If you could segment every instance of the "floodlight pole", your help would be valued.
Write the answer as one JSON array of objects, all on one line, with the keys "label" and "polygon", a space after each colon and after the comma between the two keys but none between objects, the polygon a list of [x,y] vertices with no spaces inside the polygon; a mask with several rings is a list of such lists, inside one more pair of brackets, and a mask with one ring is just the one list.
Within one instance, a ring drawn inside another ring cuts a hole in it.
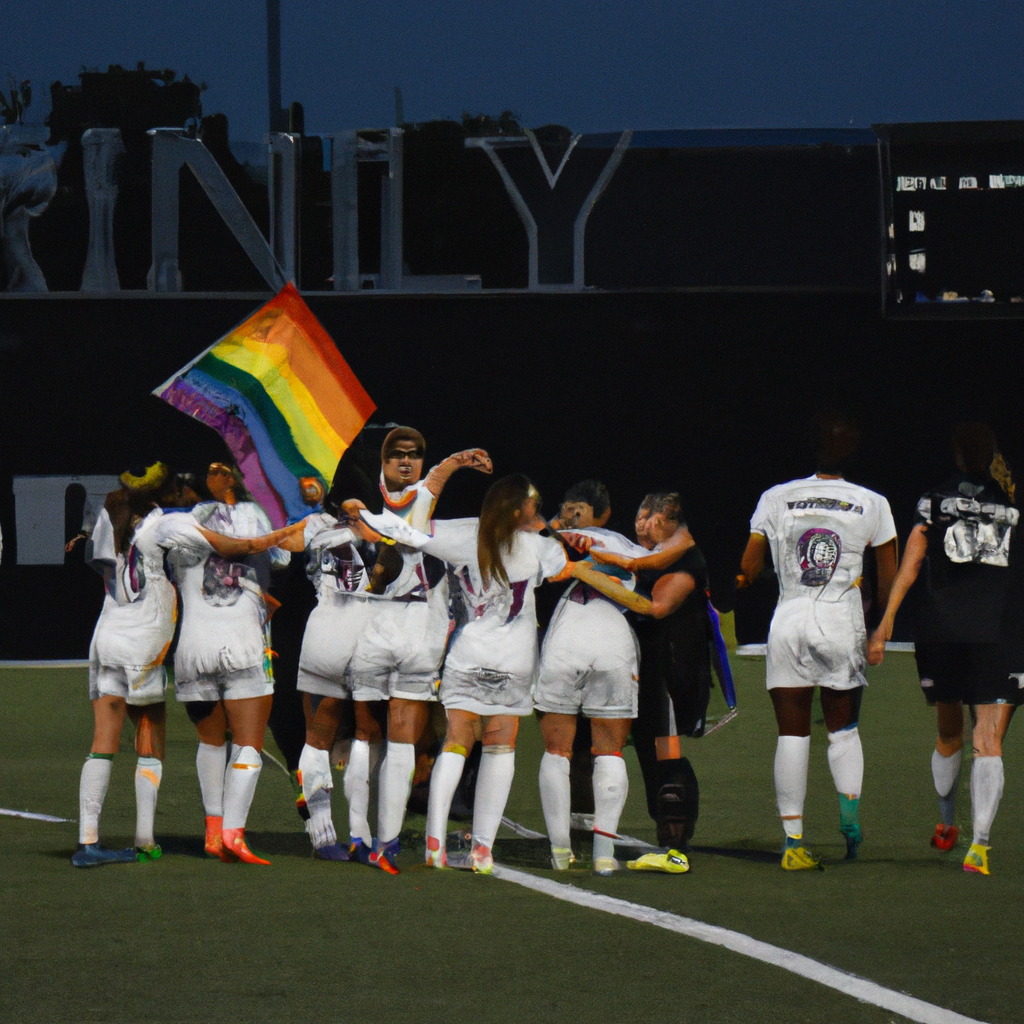
[{"label": "floodlight pole", "polygon": [[288,131],[287,114],[282,108],[281,69],[281,23],[280,0],[266,0],[267,49],[268,120],[269,132]]}]

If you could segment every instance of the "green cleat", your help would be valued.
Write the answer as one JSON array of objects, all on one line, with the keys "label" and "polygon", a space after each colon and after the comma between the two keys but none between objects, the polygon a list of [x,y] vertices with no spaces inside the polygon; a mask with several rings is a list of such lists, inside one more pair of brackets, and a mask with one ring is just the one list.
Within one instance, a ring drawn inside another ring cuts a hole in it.
[{"label": "green cleat", "polygon": [[991,847],[977,843],[972,843],[963,863],[963,871],[968,872],[989,875],[988,854]]},{"label": "green cleat", "polygon": [[594,859],[592,866],[594,875],[609,877],[621,870],[621,863],[614,857],[600,857]]},{"label": "green cleat", "polygon": [[155,861],[160,859],[162,855],[162,849],[157,843],[149,846],[136,847],[136,858],[139,863],[145,863]]},{"label": "green cleat", "polygon": [[560,848],[551,846],[551,865],[553,870],[560,871],[568,870],[571,865],[576,861],[571,848]]},{"label": "green cleat", "polygon": [[862,835],[859,824],[842,826],[841,830],[846,842],[846,860],[857,860],[858,848],[862,841]]},{"label": "green cleat", "polygon": [[648,853],[635,860],[628,861],[627,866],[630,870],[639,871],[650,871],[675,874],[688,872],[690,867],[687,857],[677,850],[670,850],[664,853]]}]

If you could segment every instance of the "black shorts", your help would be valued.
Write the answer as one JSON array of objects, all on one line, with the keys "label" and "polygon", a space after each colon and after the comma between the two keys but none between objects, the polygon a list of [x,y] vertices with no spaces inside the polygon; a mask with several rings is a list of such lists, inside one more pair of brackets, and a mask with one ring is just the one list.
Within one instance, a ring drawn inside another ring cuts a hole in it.
[{"label": "black shorts", "polygon": [[960,703],[970,705],[1006,703],[1016,706],[1024,702],[1024,693],[1017,678],[1010,673],[1014,671],[1024,673],[1024,665],[1014,670],[1008,649],[999,643],[940,643],[918,642],[915,646],[915,655],[923,695],[930,706],[940,703]]},{"label": "black shorts", "polygon": [[651,650],[653,645],[641,648],[638,718],[641,730],[657,737],[677,736],[697,738],[704,735],[712,678],[710,651],[706,640],[681,644],[668,644],[664,648]]}]

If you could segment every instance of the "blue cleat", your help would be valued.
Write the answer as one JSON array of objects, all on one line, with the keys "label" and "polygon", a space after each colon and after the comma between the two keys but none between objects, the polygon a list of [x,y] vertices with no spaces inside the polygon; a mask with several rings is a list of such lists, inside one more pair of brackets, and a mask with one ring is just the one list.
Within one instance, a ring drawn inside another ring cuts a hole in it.
[{"label": "blue cleat", "polygon": [[137,852],[134,847],[121,850],[112,850],[101,847],[98,843],[93,844],[80,844],[77,850],[71,859],[72,865],[79,868],[85,868],[117,863],[135,863],[137,859]]},{"label": "blue cleat", "polygon": [[399,839],[395,838],[370,855],[370,864],[384,870],[387,874],[397,875],[399,871],[397,864],[397,857],[400,851]]},{"label": "blue cleat", "polygon": [[335,842],[318,848],[314,848],[313,853],[313,858],[328,861],[348,861],[350,858],[350,852],[349,848],[337,842]]},{"label": "blue cleat", "polygon": [[371,865],[372,848],[362,841],[362,839],[355,839],[351,844],[349,850],[349,860],[366,865]]}]

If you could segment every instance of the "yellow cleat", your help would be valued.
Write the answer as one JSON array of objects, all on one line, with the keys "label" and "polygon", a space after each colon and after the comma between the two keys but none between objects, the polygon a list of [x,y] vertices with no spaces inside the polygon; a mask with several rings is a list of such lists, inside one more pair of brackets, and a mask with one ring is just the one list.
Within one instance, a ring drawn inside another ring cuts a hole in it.
[{"label": "yellow cleat", "polygon": [[788,871],[809,870],[813,869],[824,870],[819,859],[815,857],[804,846],[786,847],[783,853],[781,864],[783,869]]},{"label": "yellow cleat", "polygon": [[985,875],[989,875],[988,854],[990,847],[977,843],[972,843],[963,863],[963,870],[966,872],[979,873]]},{"label": "yellow cleat", "polygon": [[653,871],[665,873],[684,873],[689,871],[690,867],[687,857],[682,853],[676,850],[670,850],[666,853],[648,853],[635,860],[628,861],[627,866],[630,870],[641,871]]}]

